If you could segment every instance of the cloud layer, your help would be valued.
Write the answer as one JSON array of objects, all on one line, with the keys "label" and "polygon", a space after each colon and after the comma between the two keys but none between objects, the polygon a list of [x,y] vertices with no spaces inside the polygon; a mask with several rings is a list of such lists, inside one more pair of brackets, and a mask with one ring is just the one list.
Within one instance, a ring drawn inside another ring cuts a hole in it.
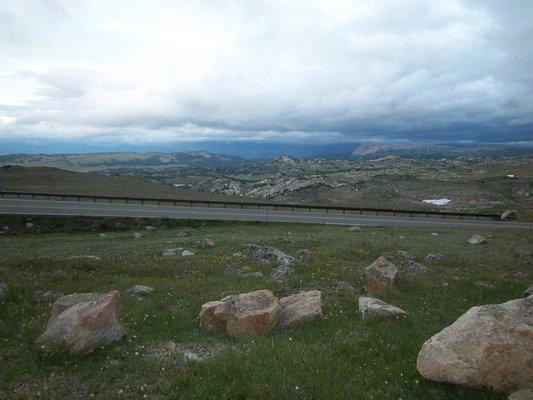
[{"label": "cloud layer", "polygon": [[345,0],[197,1],[133,1],[6,0],[0,4],[0,139],[80,139],[134,143],[223,139],[343,141],[352,139],[513,141],[530,139],[533,126],[533,53],[530,48],[533,37],[533,3],[528,0],[445,0],[349,1]]}]

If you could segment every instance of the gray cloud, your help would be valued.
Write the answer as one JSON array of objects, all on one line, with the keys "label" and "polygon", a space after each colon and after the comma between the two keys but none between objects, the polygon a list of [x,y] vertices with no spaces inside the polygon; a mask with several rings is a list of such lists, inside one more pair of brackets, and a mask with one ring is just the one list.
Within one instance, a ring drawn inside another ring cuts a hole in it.
[{"label": "gray cloud", "polygon": [[365,138],[384,138],[396,140],[524,140],[533,129],[533,54],[527,47],[533,36],[533,5],[530,1],[438,0],[370,1],[335,0],[254,2],[180,2],[180,6],[162,0],[151,3],[149,12],[142,4],[120,1],[105,4],[97,2],[27,1],[0,6],[0,87],[0,138],[88,138],[129,142],[222,139],[259,139],[332,141]]}]

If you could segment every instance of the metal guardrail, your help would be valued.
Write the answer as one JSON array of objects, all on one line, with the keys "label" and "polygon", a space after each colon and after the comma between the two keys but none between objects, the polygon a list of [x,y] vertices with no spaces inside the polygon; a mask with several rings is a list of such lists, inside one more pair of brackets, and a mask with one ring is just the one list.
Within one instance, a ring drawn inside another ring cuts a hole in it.
[{"label": "metal guardrail", "polygon": [[245,208],[270,209],[279,210],[277,209],[305,210],[310,212],[314,210],[322,210],[327,213],[330,211],[338,211],[344,214],[349,213],[371,213],[376,215],[383,214],[416,216],[435,216],[444,218],[487,219],[499,219],[500,214],[482,213],[472,213],[450,212],[426,210],[410,210],[375,208],[366,208],[335,206],[313,205],[282,203],[258,202],[221,201],[217,200],[193,200],[166,198],[138,197],[95,195],[31,192],[7,191],[0,191],[0,198],[7,196],[14,196],[18,198],[28,197],[32,199],[38,199],[43,197],[47,200],[55,200],[59,199],[64,201],[71,200],[77,201],[88,200],[95,202],[102,200],[112,203],[114,201],[121,201],[127,204],[133,202],[139,204],[154,203],[158,205],[163,204],[198,206],[221,206],[224,208]]}]

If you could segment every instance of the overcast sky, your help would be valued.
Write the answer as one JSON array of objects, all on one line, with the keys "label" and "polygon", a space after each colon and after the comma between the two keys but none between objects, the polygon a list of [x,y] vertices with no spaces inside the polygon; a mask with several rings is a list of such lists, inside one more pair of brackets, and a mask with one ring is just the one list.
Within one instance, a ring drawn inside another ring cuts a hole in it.
[{"label": "overcast sky", "polygon": [[240,1],[32,0],[4,0],[0,2],[0,139],[19,140],[36,139],[139,143],[213,139],[308,140],[328,142],[352,140],[472,140],[509,142],[530,140],[533,135],[533,1],[529,0],[397,0],[370,1],[318,0]]}]

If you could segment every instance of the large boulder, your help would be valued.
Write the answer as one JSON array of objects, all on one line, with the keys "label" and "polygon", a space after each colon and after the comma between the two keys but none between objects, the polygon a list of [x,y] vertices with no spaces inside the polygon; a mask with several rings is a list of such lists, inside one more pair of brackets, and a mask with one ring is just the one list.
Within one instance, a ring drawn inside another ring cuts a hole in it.
[{"label": "large boulder", "polygon": [[473,234],[470,238],[468,242],[472,245],[479,245],[487,243],[487,241],[486,237],[483,236],[478,234]]},{"label": "large boulder", "polygon": [[359,313],[360,313],[362,318],[366,319],[371,318],[391,318],[404,319],[406,315],[405,311],[395,306],[389,304],[381,300],[370,297],[362,296],[358,300]]},{"label": "large boulder", "polygon": [[417,369],[425,379],[464,385],[476,388],[487,388],[499,391],[513,391],[533,387],[533,295],[501,304],[479,306],[471,308],[451,325],[435,335],[423,344],[417,360]]},{"label": "large boulder", "polygon": [[253,292],[235,295],[230,295],[219,301],[213,301],[203,304],[200,313],[200,325],[203,329],[220,332],[239,337],[244,336],[252,336],[262,334],[268,332],[277,324],[281,311],[278,299],[269,290],[259,290]]},{"label": "large boulder", "polygon": [[120,301],[120,295],[118,291],[112,291],[108,293],[89,293],[68,295],[59,299],[53,304],[50,318],[47,324],[46,331],[37,339],[36,343],[42,350],[52,350],[56,348],[66,348],[71,354],[84,355],[99,347],[119,339],[123,336],[124,330],[119,321],[119,315],[121,310]]},{"label": "large boulder", "polygon": [[256,262],[265,263],[275,263],[279,266],[290,266],[297,263],[297,259],[291,256],[276,248],[268,246],[260,246],[253,244],[249,244],[245,246],[246,248],[245,252],[248,258]]},{"label": "large boulder", "polygon": [[323,318],[321,292],[317,290],[297,293],[287,297],[281,298],[279,301],[281,308],[281,315],[278,324],[278,328],[291,328],[302,323],[309,322]]},{"label": "large boulder", "polygon": [[516,210],[507,210],[503,212],[500,217],[501,220],[516,220],[518,216],[518,214]]},{"label": "large boulder", "polygon": [[395,280],[398,273],[398,268],[384,257],[381,256],[363,271],[364,285],[364,290],[368,293],[380,293],[387,289]]}]

